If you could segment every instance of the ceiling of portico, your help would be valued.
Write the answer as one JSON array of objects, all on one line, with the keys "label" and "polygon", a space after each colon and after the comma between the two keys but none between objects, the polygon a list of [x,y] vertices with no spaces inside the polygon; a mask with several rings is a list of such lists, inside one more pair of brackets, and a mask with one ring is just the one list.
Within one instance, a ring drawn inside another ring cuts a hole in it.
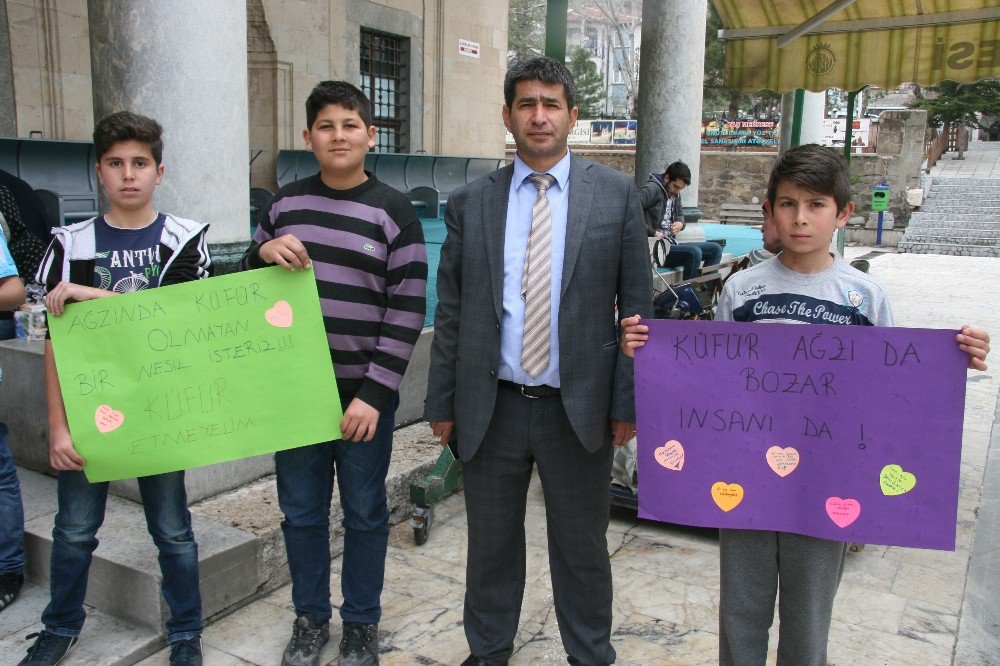
[{"label": "ceiling of portico", "polygon": [[[766,88],[784,93],[797,87],[817,91],[833,87],[852,91],[870,83],[891,89],[906,81],[927,85],[946,79],[967,82],[1000,75],[1000,9],[996,0],[843,0],[838,1],[748,0],[713,0],[725,27],[720,33],[726,44],[726,76],[728,85],[748,92]],[[821,14],[828,9],[826,18],[783,46],[778,43],[804,23]]]}]

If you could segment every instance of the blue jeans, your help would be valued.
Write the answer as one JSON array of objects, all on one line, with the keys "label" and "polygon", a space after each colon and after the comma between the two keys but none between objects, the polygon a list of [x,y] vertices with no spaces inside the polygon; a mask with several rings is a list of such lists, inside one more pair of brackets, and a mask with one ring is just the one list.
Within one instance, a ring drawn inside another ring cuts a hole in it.
[{"label": "blue jeans", "polygon": [[17,473],[8,445],[8,429],[5,423],[0,422],[0,574],[19,573],[23,571],[25,563],[23,545],[24,518],[22,501]]},{"label": "blue jeans", "polygon": [[[82,472],[62,471],[58,474],[58,512],[55,519],[50,569],[50,601],[41,618],[47,630],[60,636],[78,636],[84,623],[85,613],[83,607],[92,555],[98,544],[96,534],[104,520],[108,488],[108,482],[90,484]],[[138,483],[148,530],[159,551],[158,560],[162,576],[162,592],[172,615],[166,624],[169,643],[201,635],[202,625],[198,565],[198,551],[191,527],[191,517],[186,505],[184,471],[138,478]]]},{"label": "blue jeans", "polygon": [[706,266],[717,265],[721,260],[722,248],[719,244],[710,242],[684,242],[671,245],[665,261],[665,267],[675,268],[683,266],[683,279],[688,280],[696,277],[703,261]]},{"label": "blue jeans", "polygon": [[394,418],[399,398],[395,396],[380,416],[374,438],[370,441],[355,442],[340,440],[275,452],[275,461],[279,505],[284,515],[282,526],[292,582],[292,599],[297,615],[311,614],[317,623],[326,623],[333,617],[330,596],[330,508],[332,497],[334,469],[339,487],[345,533],[342,563],[341,586],[344,602],[339,611],[343,622],[378,623],[381,613],[380,598],[383,585],[389,529],[385,483],[391,455]]}]

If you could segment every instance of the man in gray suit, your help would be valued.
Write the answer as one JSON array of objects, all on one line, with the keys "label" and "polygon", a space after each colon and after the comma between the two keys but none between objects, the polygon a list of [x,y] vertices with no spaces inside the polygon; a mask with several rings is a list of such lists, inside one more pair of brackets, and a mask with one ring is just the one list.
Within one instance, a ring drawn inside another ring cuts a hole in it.
[{"label": "man in gray suit", "polygon": [[614,313],[651,315],[651,273],[642,208],[631,178],[568,153],[567,136],[577,117],[572,77],[562,62],[542,57],[512,64],[505,77],[503,119],[518,145],[515,162],[451,194],[446,213],[447,237],[442,248],[438,277],[438,297],[425,415],[444,445],[454,433],[464,470],[469,535],[464,623],[471,654],[465,664],[505,664],[512,653],[525,584],[525,506],[533,465],[537,463],[545,498],[550,569],[557,617],[564,646],[572,664],[611,664],[616,656],[610,642],[612,585],[606,539],[612,449],[633,437],[635,416],[632,364],[618,349]]}]

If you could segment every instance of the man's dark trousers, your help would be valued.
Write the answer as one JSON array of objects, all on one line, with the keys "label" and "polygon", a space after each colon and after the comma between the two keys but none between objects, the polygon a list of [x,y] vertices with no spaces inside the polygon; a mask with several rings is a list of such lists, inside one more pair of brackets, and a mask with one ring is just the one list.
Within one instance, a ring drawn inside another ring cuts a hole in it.
[{"label": "man's dark trousers", "polygon": [[612,581],[606,541],[609,511],[609,483],[612,459],[611,442],[592,453],[586,451],[574,433],[559,396],[533,399],[500,387],[491,423],[476,455],[463,465],[469,532],[468,580],[480,583],[467,585],[464,616],[465,630],[473,655],[500,664],[509,658],[518,626],[525,583],[525,507],[533,463],[537,463],[545,499],[549,558],[556,613],[563,642],[571,663],[591,665],[614,663],[615,652],[610,643]]}]

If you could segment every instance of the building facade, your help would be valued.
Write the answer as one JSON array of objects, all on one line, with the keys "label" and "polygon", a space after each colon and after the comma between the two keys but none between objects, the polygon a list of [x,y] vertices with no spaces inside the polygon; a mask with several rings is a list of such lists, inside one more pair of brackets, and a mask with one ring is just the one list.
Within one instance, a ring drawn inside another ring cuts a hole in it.
[{"label": "building facade", "polygon": [[[221,12],[246,11],[250,185],[274,189],[277,152],[282,149],[303,148],[304,104],[312,86],[322,79],[344,79],[359,85],[372,97],[376,110],[377,151],[502,157],[503,153],[502,86],[507,50],[507,3],[485,3],[472,0],[215,0]],[[0,0],[0,28],[10,36],[0,44],[0,113],[12,118],[0,135],[89,141],[94,122],[90,32],[87,0]],[[200,0],[178,0],[176,11],[183,12],[185,3]],[[1,75],[8,61],[10,76]],[[91,5],[113,0],[88,0]]]}]

